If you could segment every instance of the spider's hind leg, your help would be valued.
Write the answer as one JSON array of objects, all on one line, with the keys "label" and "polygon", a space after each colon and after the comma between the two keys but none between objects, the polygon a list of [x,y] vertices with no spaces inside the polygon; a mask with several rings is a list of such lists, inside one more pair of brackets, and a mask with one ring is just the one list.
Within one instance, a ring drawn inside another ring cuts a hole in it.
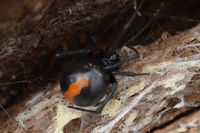
[{"label": "spider's hind leg", "polygon": [[118,84],[117,79],[116,81],[115,77],[112,77],[111,81],[112,87],[110,92],[108,92],[105,98],[102,102],[98,107],[96,110],[90,110],[77,107],[72,106],[68,106],[69,108],[76,109],[82,111],[96,113],[98,114],[102,112],[103,109],[112,97],[114,94],[117,88]]},{"label": "spider's hind leg", "polygon": [[112,87],[110,92],[108,92],[106,98],[104,100],[99,106],[96,110],[96,113],[101,113],[101,112],[106,105],[113,96],[118,86],[118,83],[116,79],[114,78],[116,77],[112,77],[111,81]]}]

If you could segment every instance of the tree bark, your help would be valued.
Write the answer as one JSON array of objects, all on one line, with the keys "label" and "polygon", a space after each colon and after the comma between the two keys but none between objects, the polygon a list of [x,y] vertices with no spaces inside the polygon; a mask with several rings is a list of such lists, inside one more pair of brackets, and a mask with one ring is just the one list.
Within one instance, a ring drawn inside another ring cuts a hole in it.
[{"label": "tree bark", "polygon": [[[15,111],[16,107],[13,107],[7,112],[12,111],[17,112],[16,116],[12,116],[12,121],[8,119],[8,120],[1,124],[3,131],[18,132],[46,132],[50,133],[65,132],[98,132],[102,133],[109,132],[147,132],[149,131],[159,133],[173,131],[198,132],[200,123],[199,107],[200,103],[199,98],[199,89],[200,84],[199,80],[200,60],[200,55],[196,48],[199,48],[200,24],[192,29],[175,36],[164,36],[151,45],[145,46],[138,46],[137,48],[140,52],[142,56],[142,60],[131,63],[121,68],[121,70],[150,73],[152,75],[132,78],[128,77],[118,77],[119,87],[113,98],[100,115],[70,109],[65,106],[70,103],[68,103],[64,100],[62,95],[59,90],[59,85],[54,86],[50,86],[50,90],[41,91],[40,93],[33,95],[33,97],[25,102],[18,104],[23,108],[19,108]],[[123,48],[120,51],[121,55],[132,53],[131,49]]]}]

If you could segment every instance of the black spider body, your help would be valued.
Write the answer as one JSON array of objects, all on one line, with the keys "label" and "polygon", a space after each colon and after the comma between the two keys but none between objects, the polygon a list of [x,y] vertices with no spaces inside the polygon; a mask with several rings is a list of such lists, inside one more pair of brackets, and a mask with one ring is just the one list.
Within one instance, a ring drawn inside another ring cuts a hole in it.
[{"label": "black spider body", "polygon": [[[70,51],[59,53],[55,57],[60,57],[71,56],[70,60],[66,64],[64,70],[62,73],[60,81],[61,89],[65,96],[67,100],[72,101],[75,105],[82,106],[88,106],[95,105],[102,101],[96,110],[89,110],[72,106],[68,106],[71,108],[79,109],[79,110],[91,112],[100,113],[104,107],[107,103],[112,97],[117,88],[117,82],[114,76],[116,74],[128,76],[144,75],[142,74],[137,74],[129,72],[118,72],[118,68],[123,64],[131,60],[139,58],[139,54],[136,49],[132,49],[136,52],[131,56],[124,59],[120,60],[118,55],[116,53],[108,54],[98,49],[94,55],[89,49],[83,49],[76,51]],[[109,91],[108,87],[111,83],[112,87]]]}]

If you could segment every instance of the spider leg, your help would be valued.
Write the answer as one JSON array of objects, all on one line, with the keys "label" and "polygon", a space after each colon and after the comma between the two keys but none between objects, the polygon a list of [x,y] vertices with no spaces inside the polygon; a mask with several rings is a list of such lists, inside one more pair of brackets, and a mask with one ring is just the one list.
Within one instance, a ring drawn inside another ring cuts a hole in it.
[{"label": "spider leg", "polygon": [[133,50],[136,50],[136,54],[134,54],[118,62],[114,64],[103,67],[104,70],[106,71],[110,71],[117,68],[125,63],[129,62],[130,60],[134,60],[140,58],[140,55],[137,50],[133,48]]},{"label": "spider leg", "polygon": [[50,72],[52,69],[54,64],[57,59],[63,58],[71,56],[79,55],[84,54],[82,55],[87,55],[91,53],[91,50],[89,49],[79,49],[81,50],[69,51],[64,51],[56,53],[50,65],[49,70]]},{"label": "spider leg", "polygon": [[143,6],[146,0],[141,0],[141,1],[137,8],[131,17],[124,26],[121,32],[117,38],[113,43],[109,49],[107,51],[107,55],[109,55],[119,46],[120,42],[129,29],[131,25],[135,19],[139,11]]},{"label": "spider leg", "polygon": [[91,37],[92,43],[95,49],[95,53],[94,56],[95,57],[99,59],[102,57],[103,53],[104,52],[100,49],[99,44],[98,46],[96,40],[95,36],[93,36]]},{"label": "spider leg", "polygon": [[94,45],[96,53],[100,53],[101,52],[100,48],[97,44],[97,42],[95,36],[92,36],[91,38],[92,42]]},{"label": "spider leg", "polygon": [[55,58],[60,58],[72,56],[83,54],[83,55],[87,55],[92,52],[91,51],[90,49],[81,49],[79,50],[71,51],[67,51],[59,52],[55,54]]},{"label": "spider leg", "polygon": [[72,106],[68,106],[66,107],[74,109],[87,112],[96,113],[96,111],[95,110],[91,110],[77,107]]},{"label": "spider leg", "polygon": [[98,107],[96,110],[89,110],[77,107],[71,106],[67,106],[70,108],[76,109],[82,111],[90,112],[94,113],[98,113],[98,114],[102,112],[103,109],[110,99],[111,99],[115,92],[117,88],[118,84],[115,78],[113,76],[111,83],[112,83],[112,87],[111,91],[107,94],[105,99],[103,101]]},{"label": "spider leg", "polygon": [[117,88],[118,84],[118,83],[115,78],[116,77],[113,77],[112,82],[112,86],[111,90],[107,95],[105,99],[99,106],[96,111],[96,113],[101,113],[101,112],[110,99],[111,99],[115,92]]},{"label": "spider leg", "polygon": [[114,71],[110,73],[113,75],[117,75],[128,76],[135,77],[133,76],[146,75],[151,75],[148,73],[140,73],[126,72],[122,72]]},{"label": "spider leg", "polygon": [[154,13],[151,18],[143,28],[137,33],[127,42],[124,44],[122,45],[128,46],[126,45],[131,45],[135,40],[135,39],[141,35],[150,25],[152,22],[152,20],[153,22],[156,16],[157,16],[160,11],[161,7],[163,6],[164,2],[162,2],[161,1],[160,6]]}]

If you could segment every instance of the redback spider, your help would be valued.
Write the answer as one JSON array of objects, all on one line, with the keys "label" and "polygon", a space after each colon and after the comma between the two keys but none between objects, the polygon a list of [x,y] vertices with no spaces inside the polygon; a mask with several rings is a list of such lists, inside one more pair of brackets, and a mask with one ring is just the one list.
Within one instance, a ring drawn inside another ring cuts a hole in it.
[{"label": "redback spider", "polygon": [[[100,50],[96,44],[94,37],[93,40],[95,48],[95,53],[92,53],[90,49],[82,49],[75,51],[68,51],[60,52],[55,55],[55,58],[71,57],[70,61],[67,62],[63,71],[60,79],[60,83],[61,89],[65,97],[68,101],[72,101],[76,105],[81,106],[81,107],[67,106],[70,108],[77,109],[83,111],[91,112],[96,113],[100,113],[105,106],[112,97],[116,90],[118,85],[118,83],[114,75],[132,76],[133,77],[139,75],[147,75],[147,73],[140,73],[138,74],[130,72],[119,72],[118,70],[120,66],[132,60],[138,59],[140,57],[139,53],[136,49],[132,48],[136,53],[124,59],[120,60],[119,56],[116,53],[116,47],[118,46],[119,42],[127,31],[135,18],[140,9],[146,0],[142,0],[135,12],[125,25],[116,41],[114,42],[108,50],[104,51]],[[151,23],[153,16],[158,13],[158,9],[154,14],[151,19],[141,31],[137,33],[134,37],[136,37]],[[97,110],[91,110],[80,108],[93,105],[98,105]],[[112,85],[111,89],[107,89],[110,83]]]}]

